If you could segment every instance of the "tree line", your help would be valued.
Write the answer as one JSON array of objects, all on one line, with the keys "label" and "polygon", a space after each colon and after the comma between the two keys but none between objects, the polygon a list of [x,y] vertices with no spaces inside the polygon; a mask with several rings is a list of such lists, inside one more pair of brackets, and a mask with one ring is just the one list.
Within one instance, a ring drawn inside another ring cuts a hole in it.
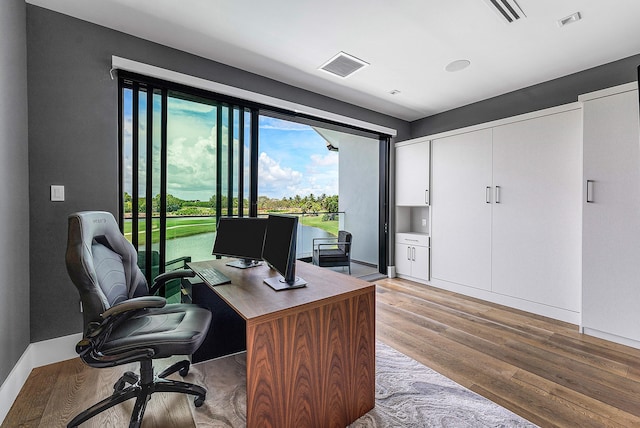
[{"label": "tree line", "polygon": [[[319,196],[311,194],[304,196],[296,195],[292,197],[285,197],[281,199],[276,199],[263,196],[258,196],[258,212],[294,212],[308,214],[324,212],[337,213],[339,208],[339,202],[338,195],[330,195],[323,194]],[[213,195],[208,201],[192,200],[184,200],[167,193],[166,200],[166,212],[178,215],[191,215],[206,214],[215,209],[217,202],[217,196]],[[124,197],[124,213],[132,212],[133,208],[132,196],[125,192]],[[152,212],[160,212],[160,195],[156,195],[152,200]],[[146,198],[141,196],[138,200],[138,212],[146,212]],[[224,210],[228,207],[228,197],[223,195],[221,199],[221,204]],[[233,197],[232,204],[234,208],[238,208],[238,198]],[[244,208],[248,207],[248,200],[244,198]]]}]

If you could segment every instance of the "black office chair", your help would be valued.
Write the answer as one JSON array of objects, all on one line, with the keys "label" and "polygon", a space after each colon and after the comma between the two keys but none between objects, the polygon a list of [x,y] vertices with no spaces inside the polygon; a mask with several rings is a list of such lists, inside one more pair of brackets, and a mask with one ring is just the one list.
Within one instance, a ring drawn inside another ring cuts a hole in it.
[{"label": "black office chair", "polygon": [[322,267],[330,267],[347,266],[349,274],[351,274],[351,255],[352,233],[342,230],[338,232],[338,237],[322,238],[314,238],[312,241],[313,251],[312,260],[313,264]]},{"label": "black office chair", "polygon": [[123,237],[113,216],[107,212],[82,212],[69,215],[66,260],[67,271],[80,294],[83,309],[84,329],[83,339],[76,345],[76,350],[84,362],[92,367],[103,368],[140,361],[140,376],[128,371],[115,383],[113,394],[77,415],[67,426],[75,427],[106,409],[135,397],[136,401],[129,427],[140,427],[148,399],[155,392],[176,392],[194,395],[196,407],[202,406],[207,391],[199,386],[183,382],[163,379],[176,371],[184,377],[188,372],[190,363],[187,359],[174,364],[155,377],[151,360],[177,355],[190,355],[198,348],[206,336],[211,318],[210,311],[195,305],[183,304],[167,304],[164,298],[152,295],[168,280],[195,275],[191,270],[172,271],[158,276],[150,289],[137,264],[137,255],[133,246]]}]

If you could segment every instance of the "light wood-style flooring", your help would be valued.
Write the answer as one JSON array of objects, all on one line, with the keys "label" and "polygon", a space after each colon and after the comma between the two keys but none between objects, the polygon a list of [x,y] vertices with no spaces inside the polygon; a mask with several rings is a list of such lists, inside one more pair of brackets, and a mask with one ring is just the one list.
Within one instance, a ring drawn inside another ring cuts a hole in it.
[{"label": "light wood-style flooring", "polygon": [[[461,384],[543,427],[627,427],[640,426],[640,350],[635,349],[579,334],[576,326],[399,279],[378,280],[376,324],[378,339]],[[34,369],[1,427],[62,427],[78,412],[110,394],[113,383],[126,370],[135,369],[135,365],[108,369],[91,369],[75,359]],[[143,427],[194,427],[186,397],[179,394],[155,394],[148,405]],[[133,403],[128,401],[86,423],[87,427],[126,427]],[[155,364],[161,369],[172,361]]]}]

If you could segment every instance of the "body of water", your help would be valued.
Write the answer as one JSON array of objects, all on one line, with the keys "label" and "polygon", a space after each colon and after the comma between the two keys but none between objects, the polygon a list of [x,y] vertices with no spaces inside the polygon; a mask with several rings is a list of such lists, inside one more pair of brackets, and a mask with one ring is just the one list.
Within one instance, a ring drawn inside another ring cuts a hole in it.
[{"label": "body of water", "polygon": [[[215,238],[215,232],[201,234],[167,240],[167,251],[166,260],[170,260],[184,256],[191,256],[192,261],[198,261],[209,260],[213,258],[212,253],[213,245]],[[312,243],[314,238],[325,238],[334,236],[322,229],[298,224],[297,237],[297,257],[311,257],[312,253]],[[144,251],[144,245],[139,247],[139,251]]]}]

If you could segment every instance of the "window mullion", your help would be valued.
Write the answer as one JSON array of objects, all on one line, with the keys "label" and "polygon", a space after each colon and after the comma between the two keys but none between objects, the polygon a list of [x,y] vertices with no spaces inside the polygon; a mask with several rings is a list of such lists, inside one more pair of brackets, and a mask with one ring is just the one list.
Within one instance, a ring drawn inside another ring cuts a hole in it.
[{"label": "window mullion", "polygon": [[[149,281],[153,280],[152,267],[153,257],[152,259],[153,250],[152,245],[153,213],[152,189],[153,181],[152,173],[153,159],[153,88],[147,85],[146,136],[146,187],[145,198],[146,202],[145,217],[145,276]],[[162,264],[161,263],[158,273],[163,273]]]},{"label": "window mullion", "polygon": [[243,218],[244,214],[244,149],[245,131],[244,127],[245,115],[245,109],[241,107],[238,109],[239,115],[238,119],[239,127],[239,133],[238,138],[239,142],[238,147],[238,151],[237,155],[239,159],[238,166],[239,164],[238,179],[238,216]]},{"label": "window mullion", "polygon": [[250,126],[251,132],[250,136],[251,140],[250,153],[250,176],[249,203],[249,217],[257,217],[258,213],[258,208],[257,204],[258,196],[258,149],[259,113],[258,109],[251,109],[251,119]]},{"label": "window mullion", "polygon": [[231,105],[228,107],[227,134],[227,160],[228,176],[226,193],[227,195],[227,216],[233,216],[233,193],[234,171],[233,163],[234,159],[234,151],[233,144],[234,134],[233,117],[234,109]]},{"label": "window mullion", "polygon": [[132,105],[132,214],[132,243],[137,252],[139,243],[138,235],[139,217],[139,189],[138,185],[139,175],[138,171],[139,165],[139,85],[137,82],[133,82]]},{"label": "window mullion", "polygon": [[166,211],[167,175],[166,171],[167,167],[167,134],[168,102],[168,90],[164,87],[161,91],[161,121],[160,125],[161,129],[160,168],[160,190],[159,213],[160,219],[159,242],[159,261],[162,267],[166,262]]},{"label": "window mullion", "polygon": [[222,113],[222,105],[217,103],[216,136],[216,208],[216,224],[221,216],[222,206],[222,167],[221,169],[222,161],[222,130],[223,126]]}]

